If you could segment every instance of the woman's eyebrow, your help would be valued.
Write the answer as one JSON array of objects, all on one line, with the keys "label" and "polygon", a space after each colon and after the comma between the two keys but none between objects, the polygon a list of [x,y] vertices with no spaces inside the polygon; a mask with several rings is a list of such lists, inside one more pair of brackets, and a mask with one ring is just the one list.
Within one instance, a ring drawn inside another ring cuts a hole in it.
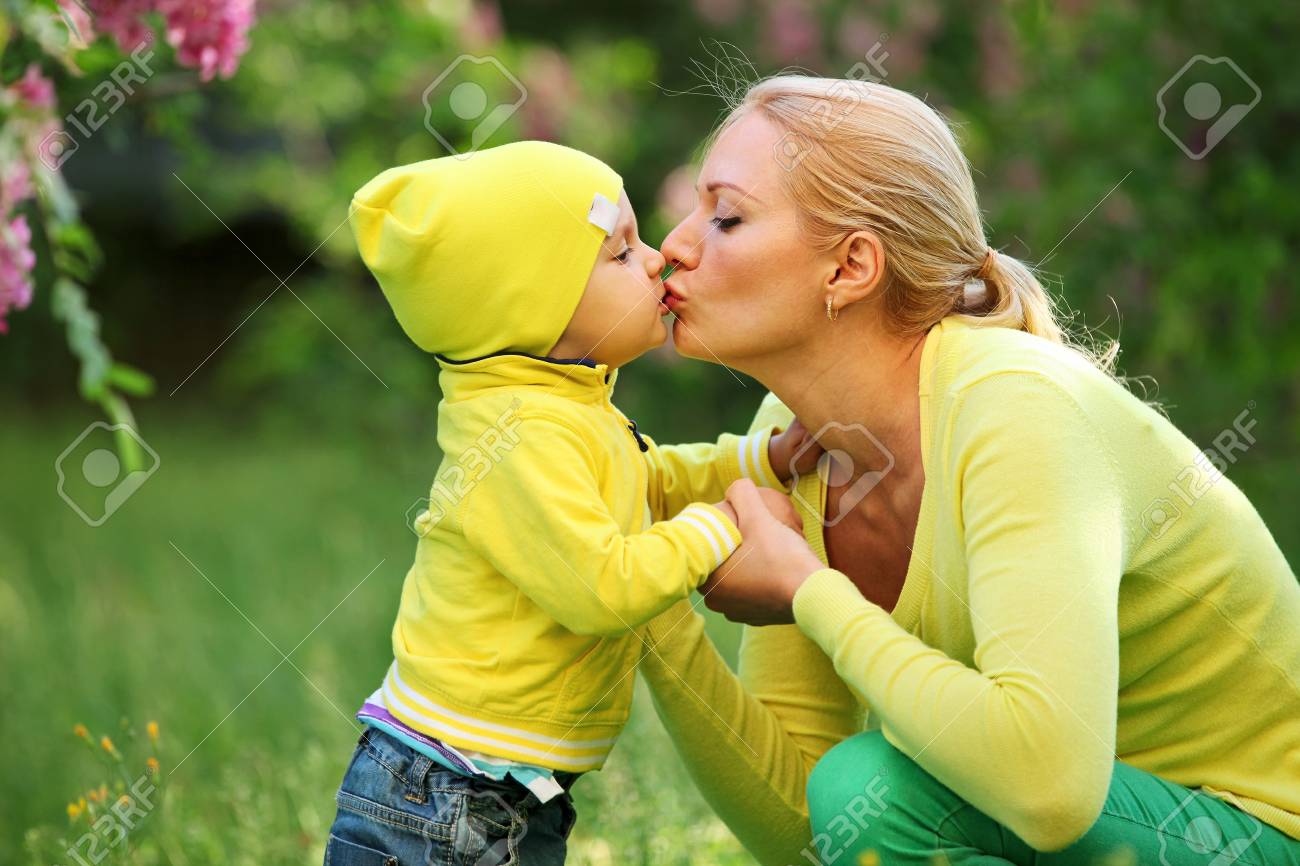
[{"label": "woman's eyebrow", "polygon": [[726,181],[711,181],[705,187],[706,191],[712,193],[718,188],[722,187],[729,188],[741,193],[744,198],[750,199],[757,203],[761,203],[761,200],[757,197],[733,183]]}]

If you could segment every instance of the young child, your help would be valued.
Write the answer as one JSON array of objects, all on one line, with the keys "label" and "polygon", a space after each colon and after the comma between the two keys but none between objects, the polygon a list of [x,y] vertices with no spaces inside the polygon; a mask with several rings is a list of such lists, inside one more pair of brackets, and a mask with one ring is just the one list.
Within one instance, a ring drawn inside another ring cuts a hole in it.
[{"label": "young child", "polygon": [[[393,630],[394,663],[357,715],[366,725],[341,787],[325,863],[561,864],[575,815],[568,790],[579,773],[601,767],[629,713],[635,669],[644,647],[636,629],[699,586],[741,543],[734,513],[722,499],[730,482],[746,477],[782,499],[795,449],[807,450],[798,430],[722,437],[714,444],[659,447],[610,402],[619,367],[666,340],[662,256],[638,238],[636,220],[618,174],[591,156],[555,144],[524,142],[385,170],[357,192],[350,220],[361,253],[408,336],[441,365],[437,436],[442,458]],[[787,502],[775,502],[773,512],[792,516]]]}]

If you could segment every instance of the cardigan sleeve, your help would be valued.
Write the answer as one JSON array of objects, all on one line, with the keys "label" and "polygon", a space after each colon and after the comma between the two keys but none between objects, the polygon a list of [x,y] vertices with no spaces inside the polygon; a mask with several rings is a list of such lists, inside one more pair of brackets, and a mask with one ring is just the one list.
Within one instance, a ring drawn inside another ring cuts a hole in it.
[{"label": "cardigan sleeve", "polygon": [[[1107,793],[1115,752],[1118,678],[1118,591],[1123,565],[1122,488],[1106,445],[1072,396],[1041,374],[1012,372],[991,376],[957,394],[946,445],[936,450],[943,485],[957,500],[938,504],[962,521],[968,589],[966,605],[976,643],[970,668],[902,629],[882,608],[864,599],[844,575],[828,569],[814,573],[795,594],[796,622],[831,656],[841,676],[868,699],[887,739],[937,779],[1040,851],[1062,849],[1083,834],[1096,818]],[[933,592],[950,592],[943,574],[928,573]]]},{"label": "cardigan sleeve", "polygon": [[648,498],[654,520],[669,519],[693,502],[718,502],[724,497],[729,484],[741,478],[750,478],[756,485],[787,491],[769,462],[768,447],[776,428],[769,426],[755,430],[744,436],[724,434],[715,442],[668,445],[658,445],[650,437],[642,435],[648,446],[645,457],[649,471]]},{"label": "cardigan sleeve", "polygon": [[[651,621],[646,633],[650,649],[644,654],[640,669],[650,689],[657,711],[704,798],[759,863],[769,866],[808,862],[814,857],[805,792],[808,774],[820,756],[834,744],[860,730],[863,711],[823,651],[795,626],[746,627],[742,635],[738,676],[724,662],[705,632],[705,619],[685,600]],[[770,393],[757,413],[750,432],[786,427],[794,416]],[[803,513],[806,526],[818,525],[816,513]]]},{"label": "cardigan sleeve", "polygon": [[814,858],[805,790],[810,769],[826,748],[859,730],[859,708],[821,650],[791,625],[746,630],[742,645],[740,678],[730,670],[706,634],[704,618],[684,600],[650,622],[645,635],[648,642],[640,667],[662,722],[704,798],[754,858],[764,866],[787,866]]}]

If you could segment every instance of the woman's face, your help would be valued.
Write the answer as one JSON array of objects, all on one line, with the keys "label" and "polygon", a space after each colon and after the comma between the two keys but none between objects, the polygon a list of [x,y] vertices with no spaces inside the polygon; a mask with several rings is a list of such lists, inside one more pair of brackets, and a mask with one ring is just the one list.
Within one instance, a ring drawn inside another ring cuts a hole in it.
[{"label": "woman's face", "polygon": [[759,112],[751,112],[720,135],[701,170],[697,186],[698,206],[670,232],[661,249],[673,271],[665,286],[669,294],[665,302],[675,315],[673,330],[675,347],[685,356],[727,364],[745,370],[753,368],[753,360],[800,344],[825,313],[820,290],[829,258],[808,246],[797,224],[795,207],[782,188],[783,166],[775,148],[784,133]]}]

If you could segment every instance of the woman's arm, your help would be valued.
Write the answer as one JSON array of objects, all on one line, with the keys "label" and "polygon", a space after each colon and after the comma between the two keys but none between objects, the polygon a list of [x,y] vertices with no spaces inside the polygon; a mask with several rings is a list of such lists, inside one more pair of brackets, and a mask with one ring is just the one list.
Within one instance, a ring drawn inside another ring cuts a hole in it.
[{"label": "woman's arm", "polygon": [[739,678],[729,669],[705,633],[704,618],[685,600],[650,622],[647,632],[648,648],[640,665],[660,716],[703,796],[759,863],[780,866],[808,861],[801,853],[809,844],[810,833],[805,795],[806,776],[814,763],[831,745],[860,730],[861,710],[823,652],[794,626],[747,628],[742,642]]},{"label": "woman's arm", "polygon": [[836,671],[868,701],[888,740],[963,798],[1040,850],[1059,850],[1080,836],[1097,817],[1107,792],[1114,758],[1118,683],[1118,597],[1126,539],[1123,485],[1105,443],[1075,400],[1052,380],[1034,373],[1006,373],[985,379],[956,396],[951,430],[941,431],[934,472],[960,500],[939,505],[959,515],[964,541],[965,574],[943,575],[923,560],[933,596],[962,601],[976,640],[971,668],[901,628],[885,610],[863,598],[846,576],[811,561],[796,535],[767,516],[752,488],[737,484],[727,494],[738,515],[744,540],[731,561],[737,565],[708,601],[747,622],[794,621],[833,659]]}]

